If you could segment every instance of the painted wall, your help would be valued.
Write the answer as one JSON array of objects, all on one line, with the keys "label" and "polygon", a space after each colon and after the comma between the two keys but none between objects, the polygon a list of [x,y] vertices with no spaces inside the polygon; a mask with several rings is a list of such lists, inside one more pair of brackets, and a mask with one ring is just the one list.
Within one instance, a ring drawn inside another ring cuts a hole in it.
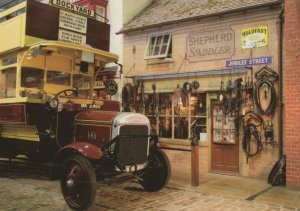
[{"label": "painted wall", "polygon": [[300,188],[300,138],[299,134],[300,120],[300,82],[299,84],[300,76],[300,61],[299,57],[300,47],[300,0],[285,0],[285,28],[284,32],[285,34],[285,49],[284,53],[285,57],[284,69],[285,85],[284,89],[285,103],[285,120],[286,128],[285,126],[286,154],[286,159],[287,186],[296,187]]},{"label": "painted wall", "polygon": [[[247,13],[236,15],[230,15],[220,18],[219,17],[199,20],[191,22],[186,22],[181,24],[171,25],[149,30],[133,32],[124,35],[124,65],[125,75],[134,76],[153,75],[190,72],[199,71],[222,70],[226,68],[226,60],[235,60],[249,58],[254,58],[268,56],[272,57],[272,63],[270,67],[278,72],[278,37],[279,33],[278,22],[278,17],[280,10],[275,9],[264,11],[252,11]],[[231,30],[234,35],[234,53],[230,58],[224,59],[212,59],[205,61],[192,61],[186,58],[188,38],[192,34],[208,32],[208,34],[212,34],[217,31],[221,32]],[[240,148],[239,153],[239,174],[243,176],[266,179],[270,171],[278,157],[278,148],[274,147],[270,147],[266,148],[246,163],[246,158],[242,148],[242,129],[240,132],[239,144]],[[172,59],[166,62],[154,63],[147,62],[144,58],[149,34],[162,32],[169,31],[172,33]],[[269,35],[268,38],[268,46],[264,47],[249,49],[241,49],[241,31],[245,29],[259,26],[267,26]],[[191,79],[196,79],[201,83],[199,91],[211,91],[219,89],[221,80],[226,80],[225,84],[231,75],[198,77],[192,76]],[[174,79],[164,79],[156,80],[157,86],[157,92],[173,92],[178,82],[181,86],[188,79],[185,77]],[[211,138],[210,131],[211,119],[208,117],[207,129],[208,141],[206,145],[201,146],[201,151],[206,153],[199,154],[204,171],[210,171],[210,142]],[[177,163],[177,159],[179,152],[168,151],[168,155],[171,159],[171,163],[176,163],[177,167],[188,170],[186,166],[189,162],[190,156],[181,156],[187,159]],[[274,125],[274,129],[275,141],[278,142],[278,115],[276,112],[273,117],[266,117],[266,119],[271,118]],[[207,99],[208,108],[210,99],[216,99],[218,92],[208,92]],[[153,81],[145,81],[145,92],[150,92]],[[255,72],[264,66],[262,65],[253,66]],[[275,84],[275,88],[278,94],[278,84]],[[262,137],[264,137],[262,128],[260,128]],[[190,145],[188,139],[184,145]],[[242,77],[250,77],[249,73]],[[135,47],[136,53],[132,52]]]}]

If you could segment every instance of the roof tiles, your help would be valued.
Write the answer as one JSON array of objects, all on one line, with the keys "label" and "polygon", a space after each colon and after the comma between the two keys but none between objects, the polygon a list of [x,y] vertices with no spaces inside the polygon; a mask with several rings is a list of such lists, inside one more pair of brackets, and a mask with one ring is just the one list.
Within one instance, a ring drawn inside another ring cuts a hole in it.
[{"label": "roof tiles", "polygon": [[164,23],[166,24],[171,22],[200,17],[216,14],[249,7],[262,5],[272,4],[282,2],[279,0],[153,0],[153,2],[132,20],[129,23],[125,24],[121,32],[130,31],[135,29],[149,27]]}]

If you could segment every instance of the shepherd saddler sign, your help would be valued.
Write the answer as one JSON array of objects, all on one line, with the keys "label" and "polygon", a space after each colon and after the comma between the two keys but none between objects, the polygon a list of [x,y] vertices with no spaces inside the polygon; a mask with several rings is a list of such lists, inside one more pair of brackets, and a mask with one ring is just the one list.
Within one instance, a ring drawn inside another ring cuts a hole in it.
[{"label": "shepherd saddler sign", "polygon": [[187,52],[187,59],[190,61],[200,61],[211,60],[224,59],[231,58],[234,53],[234,32],[230,29],[223,29],[219,30],[206,32],[194,33],[188,35],[186,44]]}]

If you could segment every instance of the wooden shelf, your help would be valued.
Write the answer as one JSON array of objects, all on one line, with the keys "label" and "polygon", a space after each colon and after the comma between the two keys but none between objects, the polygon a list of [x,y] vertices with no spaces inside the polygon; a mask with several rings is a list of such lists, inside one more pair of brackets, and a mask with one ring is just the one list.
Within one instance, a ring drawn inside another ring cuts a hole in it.
[{"label": "wooden shelf", "polygon": [[229,142],[225,141],[219,142],[214,141],[213,143],[216,144],[222,144],[233,145],[237,143],[234,142]]}]

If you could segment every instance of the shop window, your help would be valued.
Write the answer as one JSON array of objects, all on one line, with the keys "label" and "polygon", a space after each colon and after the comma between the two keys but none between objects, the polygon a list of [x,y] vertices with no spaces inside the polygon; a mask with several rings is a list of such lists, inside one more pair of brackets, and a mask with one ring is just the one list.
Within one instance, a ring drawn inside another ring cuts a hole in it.
[{"label": "shop window", "polygon": [[165,34],[153,35],[149,36],[148,41],[147,47],[145,55],[145,59],[152,59],[171,58],[172,56],[172,46],[171,48],[172,42],[172,37],[171,33],[163,33]]},{"label": "shop window", "polygon": [[192,94],[190,98],[191,118],[191,122],[190,133],[195,135],[197,138],[197,140],[204,141],[206,141],[207,137],[207,131],[206,127],[207,123],[207,115],[206,98],[206,94],[202,93],[203,94]]},{"label": "shop window", "polygon": [[4,69],[0,71],[0,98],[11,98],[16,97],[16,69],[17,68],[14,67],[10,68]]},{"label": "shop window", "polygon": [[[187,140],[189,141],[191,137],[196,136],[198,140],[206,140],[206,126],[207,122],[206,95],[205,93],[201,93],[186,95],[186,97],[181,97],[179,102],[172,101],[173,93],[161,93],[157,95],[155,101],[153,101],[153,95],[150,94],[145,97],[145,115],[149,118],[151,125],[151,133],[156,133],[159,137],[171,140],[171,139],[180,140]],[[153,106],[153,102],[156,102],[158,106]]]},{"label": "shop window", "polygon": [[221,105],[215,104],[213,107],[213,113],[212,117],[213,127],[213,139],[214,143],[231,144],[235,144],[236,140],[235,135],[236,131],[235,126],[235,121],[236,117],[232,114],[225,114]]}]

